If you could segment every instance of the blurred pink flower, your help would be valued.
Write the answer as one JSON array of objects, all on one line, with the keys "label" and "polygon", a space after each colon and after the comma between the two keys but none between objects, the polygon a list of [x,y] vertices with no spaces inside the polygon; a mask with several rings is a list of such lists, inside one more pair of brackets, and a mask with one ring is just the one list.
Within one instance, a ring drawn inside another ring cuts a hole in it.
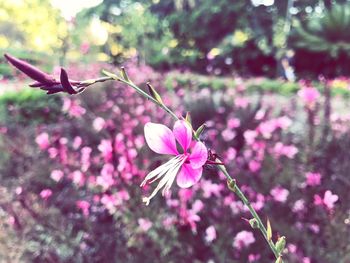
[{"label": "blurred pink flower", "polygon": [[273,197],[275,201],[285,203],[287,199],[289,194],[289,191],[287,189],[280,187],[282,186],[278,186],[274,188],[270,191],[271,196]]},{"label": "blurred pink flower", "polygon": [[236,128],[240,126],[240,120],[237,118],[232,118],[228,120],[227,124],[228,128],[232,129]]},{"label": "blurred pink flower", "polygon": [[298,96],[303,100],[305,104],[309,106],[313,106],[319,98],[320,97],[320,93],[319,92],[316,88],[312,87],[302,87],[298,92]]},{"label": "blurred pink flower", "polygon": [[76,202],[77,207],[82,210],[84,216],[88,216],[89,214],[90,203],[84,200],[80,200]]},{"label": "blurred pink flower", "polygon": [[212,181],[208,180],[202,180],[201,183],[201,188],[203,192],[203,197],[205,198],[209,198],[213,195],[217,197],[221,196],[220,195],[220,193],[223,189],[224,188],[223,185],[219,184],[212,183]]},{"label": "blurred pink flower", "polygon": [[294,254],[297,252],[297,246],[294,244],[288,244],[287,247],[289,253]]},{"label": "blurred pink flower", "polygon": [[51,173],[50,177],[52,177],[50,178],[57,182],[61,180],[62,179],[64,175],[63,171],[59,170],[53,170]]},{"label": "blurred pink flower", "polygon": [[249,263],[257,261],[261,258],[261,255],[259,254],[250,254],[249,253],[248,258]]},{"label": "blurred pink flower", "polygon": [[138,220],[138,224],[140,228],[143,232],[147,232],[152,226],[153,225],[151,221],[147,219],[143,218],[139,218]]},{"label": "blurred pink flower", "polygon": [[52,194],[52,190],[48,189],[45,189],[40,192],[40,197],[45,200],[47,200]]},{"label": "blurred pink flower", "polygon": [[[160,179],[158,185],[149,197],[143,198],[143,201],[148,205],[150,201],[157,193],[163,187],[162,194],[164,195],[168,192],[176,177],[178,186],[182,188],[187,188],[198,182],[201,177],[203,168],[201,167],[207,162],[207,150],[205,146],[202,142],[192,142],[192,130],[186,122],[182,120],[176,121],[172,132],[168,127],[161,124],[147,123],[144,128],[146,141],[149,147],[155,152],[161,154],[173,155],[174,156],[171,160],[157,168],[146,176],[144,180],[141,184],[141,188],[148,182],[152,183],[156,180]],[[183,153],[179,153],[176,146],[176,139],[183,150]],[[191,154],[187,151],[191,149]]]},{"label": "blurred pink flower", "polygon": [[305,176],[306,176],[306,184],[309,186],[316,186],[321,184],[321,174],[319,173],[308,172]]},{"label": "blurred pink flower", "polygon": [[294,204],[292,208],[292,211],[296,213],[303,211],[305,208],[305,201],[301,199],[297,200]]},{"label": "blurred pink flower", "polygon": [[295,146],[291,145],[284,145],[283,143],[279,142],[278,141],[275,145],[275,146],[273,149],[277,157],[281,156],[285,156],[290,159],[293,159],[296,154],[298,153],[298,149]]},{"label": "blurred pink flower", "polygon": [[79,148],[81,146],[82,142],[82,138],[80,136],[76,136],[73,141],[73,145],[72,145],[75,150]]},{"label": "blurred pink flower", "polygon": [[292,121],[289,117],[285,116],[281,117],[280,116],[277,120],[276,118],[276,126],[281,129],[285,129],[289,127],[292,123]]},{"label": "blurred pink flower", "polygon": [[339,199],[338,195],[334,194],[329,190],[328,189],[325,193],[323,198],[319,195],[318,194],[314,195],[314,204],[320,206],[324,206],[329,210],[333,209],[334,207],[334,205]]},{"label": "blurred pink flower", "polygon": [[255,240],[254,236],[252,232],[243,230],[244,231],[239,232],[235,237],[233,243],[233,247],[239,250],[243,249],[244,248],[249,246],[255,242]]},{"label": "blurred pink flower", "polygon": [[236,134],[232,129],[226,128],[228,129],[223,130],[221,134],[223,139],[223,140],[228,142],[232,140],[233,140],[236,135]]},{"label": "blurred pink flower", "polygon": [[35,141],[38,145],[41,150],[43,150],[47,149],[50,145],[49,139],[49,135],[46,133],[42,133],[40,134],[36,137]]},{"label": "blurred pink flower", "polygon": [[252,144],[255,140],[258,135],[259,134],[255,131],[251,130],[248,130],[244,132],[244,137],[247,142],[248,145]]},{"label": "blurred pink flower", "polygon": [[228,161],[232,161],[236,158],[237,152],[235,148],[231,147],[229,147],[226,152],[226,158]]},{"label": "blurred pink flower", "polygon": [[101,131],[104,127],[106,123],[106,122],[103,118],[99,117],[96,117],[98,118],[94,119],[93,124],[93,128],[97,131]]},{"label": "blurred pink flower", "polygon": [[99,145],[98,146],[98,150],[102,153],[103,159],[104,157],[105,162],[110,162],[112,160],[113,156],[113,148],[112,143],[111,141],[106,139],[102,139]]},{"label": "blurred pink flower", "polygon": [[273,133],[278,127],[276,126],[276,122],[273,118],[272,120],[265,121],[260,123],[257,129],[262,136],[267,139],[270,139]]},{"label": "blurred pink flower", "polygon": [[255,160],[251,160],[248,165],[250,171],[254,173],[260,170],[261,166],[261,163],[260,162]]},{"label": "blurred pink flower", "polygon": [[77,100],[72,99],[65,97],[63,99],[63,104],[62,109],[63,111],[68,113],[71,117],[79,117],[85,114],[86,112],[85,108],[81,107],[78,102]]},{"label": "blurred pink flower", "polygon": [[243,97],[237,97],[234,101],[235,106],[238,108],[243,108],[243,109],[247,107],[249,104],[249,100],[247,98]]},{"label": "blurred pink flower", "polygon": [[83,54],[87,54],[89,52],[90,48],[90,44],[87,42],[83,42],[80,46],[80,52]]},{"label": "blurred pink flower", "polygon": [[72,179],[73,183],[79,186],[80,187],[84,185],[85,181],[85,177],[83,173],[81,171],[77,170],[75,171],[70,174],[70,178]]},{"label": "blurred pink flower", "polygon": [[210,243],[215,240],[217,236],[216,231],[214,226],[210,226],[206,229],[205,234],[205,239],[207,243]]}]

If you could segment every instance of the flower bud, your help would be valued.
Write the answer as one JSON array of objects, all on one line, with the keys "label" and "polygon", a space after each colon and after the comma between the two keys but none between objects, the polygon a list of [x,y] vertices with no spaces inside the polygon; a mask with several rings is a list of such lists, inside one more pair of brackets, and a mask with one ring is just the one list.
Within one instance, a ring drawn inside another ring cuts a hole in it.
[{"label": "flower bud", "polygon": [[25,61],[12,56],[8,54],[4,54],[4,56],[7,60],[9,62],[15,67],[22,72],[27,75],[27,76],[40,83],[50,84],[52,85],[57,84],[57,83],[53,77],[46,73],[42,71],[38,68],[32,65]]},{"label": "flower bud", "polygon": [[250,219],[249,222],[250,226],[254,229],[258,229],[259,227],[258,221],[254,218]]},{"label": "flower bud", "polygon": [[232,192],[236,192],[236,187],[235,189],[236,185],[236,180],[234,179],[230,180],[228,180],[227,183],[228,187]]},{"label": "flower bud", "polygon": [[130,82],[130,80],[127,73],[126,72],[125,68],[123,67],[121,67],[121,69],[122,77],[123,77],[125,81]]},{"label": "flower bud", "polygon": [[61,67],[60,81],[62,86],[67,93],[71,94],[75,94],[77,93],[72,86],[69,81],[67,72],[62,68]]},{"label": "flower bud", "polygon": [[283,237],[280,237],[277,241],[275,245],[276,246],[276,250],[277,250],[279,254],[283,252],[284,249],[286,244],[286,240],[285,236],[281,236]]},{"label": "flower bud", "polygon": [[160,104],[163,104],[163,102],[160,95],[159,94],[148,81],[147,85],[149,90],[150,95]]}]

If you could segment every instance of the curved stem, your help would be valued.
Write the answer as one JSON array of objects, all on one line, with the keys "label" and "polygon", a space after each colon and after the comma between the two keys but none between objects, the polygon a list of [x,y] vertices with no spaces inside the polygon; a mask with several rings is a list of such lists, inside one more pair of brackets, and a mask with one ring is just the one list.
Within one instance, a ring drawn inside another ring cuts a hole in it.
[{"label": "curved stem", "polygon": [[[235,193],[248,208],[250,213],[256,220],[258,224],[258,229],[260,230],[264,237],[266,241],[269,245],[276,259],[280,256],[272,240],[268,238],[267,233],[267,231],[261,219],[253,207],[248,199],[241,190],[235,182],[234,184],[233,188],[228,187],[231,191]],[[228,183],[234,182],[236,181],[229,175],[224,165],[219,165],[218,168],[226,177],[228,181]],[[219,160],[217,159],[217,161],[221,161]]]},{"label": "curved stem", "polygon": [[[225,175],[229,184],[234,183],[233,187],[228,186],[230,190],[235,193],[238,197],[247,207],[252,217],[256,220],[258,224],[258,228],[264,237],[274,255],[276,259],[279,259],[281,255],[277,250],[275,245],[272,240],[273,239],[268,238],[267,230],[258,214],[257,213],[250,203],[250,202],[235,182],[235,181],[229,174],[226,169],[225,165],[217,165],[216,167]],[[110,80],[116,80],[121,82],[129,86],[141,95],[151,101],[171,115],[175,120],[179,120],[175,113],[170,110],[167,106],[160,102],[155,99],[136,85],[132,82],[128,80],[121,78],[116,75],[109,74],[110,76],[102,78],[91,80],[85,84],[85,88],[93,84],[98,82],[102,82]],[[215,159],[217,163],[223,163],[219,159]],[[200,139],[194,138],[198,141]]]}]

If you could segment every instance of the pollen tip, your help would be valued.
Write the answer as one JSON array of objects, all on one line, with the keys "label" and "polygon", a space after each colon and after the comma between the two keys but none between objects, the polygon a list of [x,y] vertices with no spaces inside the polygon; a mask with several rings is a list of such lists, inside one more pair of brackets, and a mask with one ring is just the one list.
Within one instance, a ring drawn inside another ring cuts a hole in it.
[{"label": "pollen tip", "polygon": [[150,202],[150,198],[147,197],[143,197],[142,199],[142,203],[143,201],[147,207],[148,206]]}]

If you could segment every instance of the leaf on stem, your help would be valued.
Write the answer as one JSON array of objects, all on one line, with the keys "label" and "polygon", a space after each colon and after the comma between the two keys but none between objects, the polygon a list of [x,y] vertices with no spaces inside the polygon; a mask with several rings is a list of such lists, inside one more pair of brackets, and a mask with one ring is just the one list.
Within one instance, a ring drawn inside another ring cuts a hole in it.
[{"label": "leaf on stem", "polygon": [[286,244],[286,240],[285,236],[281,236],[283,237],[280,237],[277,241],[275,245],[276,247],[277,252],[280,254],[282,253],[284,249]]},{"label": "leaf on stem", "polygon": [[206,126],[207,125],[203,124],[195,131],[195,134],[196,138],[199,138],[202,133],[204,130]]},{"label": "leaf on stem", "polygon": [[272,237],[272,230],[271,225],[269,219],[267,219],[267,239],[270,241]]}]

